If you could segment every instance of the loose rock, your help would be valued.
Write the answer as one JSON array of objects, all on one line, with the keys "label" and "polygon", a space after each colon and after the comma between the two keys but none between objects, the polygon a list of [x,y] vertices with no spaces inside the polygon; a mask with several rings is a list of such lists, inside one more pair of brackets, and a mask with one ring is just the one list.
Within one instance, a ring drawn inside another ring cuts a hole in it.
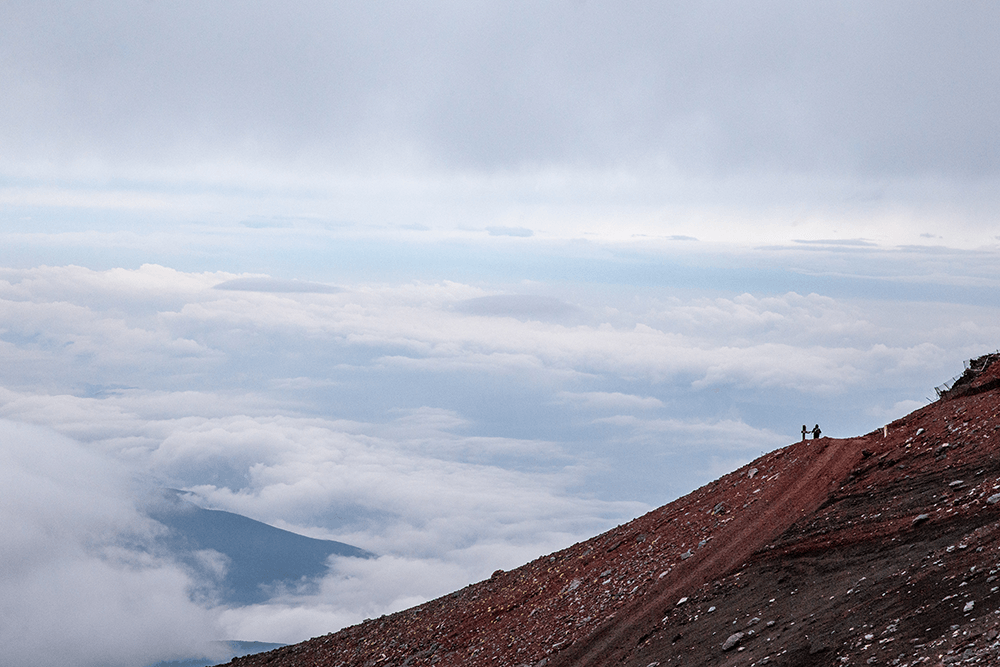
[{"label": "loose rock", "polygon": [[746,634],[742,632],[738,632],[729,636],[723,644],[722,649],[723,651],[727,651],[738,645],[745,635]]}]

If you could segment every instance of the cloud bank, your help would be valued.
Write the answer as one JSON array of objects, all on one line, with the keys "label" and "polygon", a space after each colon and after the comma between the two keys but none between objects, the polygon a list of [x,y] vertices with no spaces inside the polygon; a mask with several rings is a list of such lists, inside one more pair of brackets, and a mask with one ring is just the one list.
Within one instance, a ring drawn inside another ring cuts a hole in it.
[{"label": "cloud bank", "polygon": [[189,654],[213,654],[210,643],[219,631],[212,613],[188,599],[193,582],[178,565],[156,558],[147,548],[158,527],[139,512],[125,466],[47,429],[2,420],[0,424],[0,481],[4,489],[4,502],[0,511],[0,562],[0,636],[7,660],[16,665],[118,665],[130,667]]},{"label": "cloud bank", "polygon": [[[525,283],[521,292],[450,281],[385,283],[342,282],[339,290],[291,289],[271,278],[222,272],[188,272],[146,264],[138,269],[94,270],[76,266],[0,270],[0,414],[4,419],[6,471],[18,507],[3,517],[18,539],[2,546],[9,552],[5,616],[31,619],[54,603],[50,591],[65,590],[108,607],[109,628],[140,628],[155,616],[163,631],[119,634],[148,638],[134,645],[113,642],[81,620],[79,604],[38,624],[49,633],[66,626],[67,648],[111,663],[189,645],[176,637],[290,642],[434,597],[606,529],[795,438],[801,422],[818,422],[833,436],[867,431],[921,403],[912,387],[931,388],[998,337],[996,306],[914,302],[906,304],[795,293],[714,295],[676,290]],[[157,528],[135,506],[144,488],[185,488],[204,506],[236,512],[287,529],[353,544],[381,555],[369,562],[338,561],[314,592],[287,591],[259,606],[218,609],[190,592],[206,588],[193,574],[138,547]],[[149,614],[129,612],[132,589],[143,591]],[[11,637],[28,657],[41,634]]]}]

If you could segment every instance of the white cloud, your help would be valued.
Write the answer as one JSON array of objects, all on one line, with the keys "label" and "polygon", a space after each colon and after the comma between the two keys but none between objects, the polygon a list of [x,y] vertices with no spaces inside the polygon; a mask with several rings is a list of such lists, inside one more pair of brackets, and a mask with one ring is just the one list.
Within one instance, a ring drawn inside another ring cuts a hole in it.
[{"label": "white cloud", "polygon": [[[904,416],[918,409],[923,407],[927,404],[927,400],[906,400],[904,401],[899,401],[890,406],[876,405],[869,408],[868,412],[873,416],[883,419],[885,423],[891,422]],[[937,398],[933,391],[929,389],[928,394],[933,397]]]},{"label": "white cloud", "polygon": [[338,287],[315,282],[292,280],[282,280],[269,277],[249,277],[232,279],[214,285],[213,289],[235,291],[252,291],[274,293],[336,293],[342,290]]},{"label": "white cloud", "polygon": [[[0,318],[20,324],[8,333],[31,343],[25,346],[42,362],[60,366],[66,359],[86,357],[88,369],[130,384],[136,368],[173,368],[167,376],[227,373],[226,363],[242,357],[248,361],[265,352],[279,357],[297,355],[304,344],[334,344],[361,351],[399,349],[405,354],[382,357],[384,362],[427,368],[533,368],[541,372],[643,375],[656,382],[681,374],[704,373],[703,383],[712,383],[724,376],[730,381],[813,389],[820,374],[826,379],[819,389],[837,388],[858,381],[843,364],[843,354],[834,350],[832,359],[824,349],[802,349],[802,342],[868,338],[872,328],[828,298],[791,295],[781,298],[756,299],[747,295],[736,299],[666,305],[658,312],[645,313],[654,327],[638,320],[633,326],[602,326],[599,321],[571,327],[503,318],[486,322],[443,309],[454,295],[470,289],[455,285],[415,285],[331,294],[280,294],[245,292],[208,292],[200,288],[211,278],[205,275],[200,283],[185,275],[186,293],[163,283],[177,278],[177,273],[145,266],[130,285],[117,270],[102,276],[82,269],[53,271],[30,301],[0,300]],[[152,301],[173,308],[134,315],[116,304],[137,302],[148,291]],[[9,288],[20,297],[34,288],[30,279]],[[68,284],[61,295],[51,294],[51,280],[60,278]]]},{"label": "white cloud", "polygon": [[664,403],[657,398],[637,396],[618,392],[582,392],[578,393],[568,392],[562,392],[558,395],[558,399],[570,403],[579,403],[591,409],[608,409],[612,410],[619,409],[646,410],[664,407]]},{"label": "white cloud", "polygon": [[157,560],[144,548],[156,527],[136,510],[127,473],[119,463],[96,454],[52,431],[0,420],[0,481],[4,489],[4,502],[0,508],[0,560],[5,564],[0,574],[0,636],[7,660],[14,664],[30,666],[65,665],[118,665],[128,667],[212,649],[207,643],[217,637],[212,613],[193,604],[187,596],[193,581],[176,565]]},{"label": "white cloud", "polygon": [[664,449],[678,453],[686,451],[736,452],[740,453],[766,451],[788,444],[787,436],[765,429],[755,428],[741,421],[729,419],[710,422],[678,419],[642,419],[622,415],[594,420],[600,422],[631,428],[631,437],[657,443]]}]

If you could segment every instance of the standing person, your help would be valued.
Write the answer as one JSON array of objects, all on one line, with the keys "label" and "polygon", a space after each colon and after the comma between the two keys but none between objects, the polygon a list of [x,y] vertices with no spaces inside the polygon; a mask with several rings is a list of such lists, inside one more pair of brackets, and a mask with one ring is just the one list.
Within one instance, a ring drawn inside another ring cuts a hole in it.
[{"label": "standing person", "polygon": [[812,430],[813,438],[813,439],[817,439],[819,438],[821,434],[821,430],[818,424],[816,424]]},{"label": "standing person", "polygon": [[803,425],[802,428],[801,432],[802,436],[802,441],[805,441],[807,437],[807,429],[806,425]]}]

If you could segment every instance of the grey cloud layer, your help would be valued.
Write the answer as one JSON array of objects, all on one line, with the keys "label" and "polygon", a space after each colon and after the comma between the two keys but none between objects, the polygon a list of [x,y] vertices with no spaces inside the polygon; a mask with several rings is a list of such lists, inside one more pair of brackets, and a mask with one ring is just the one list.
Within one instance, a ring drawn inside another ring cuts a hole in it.
[{"label": "grey cloud layer", "polygon": [[7,100],[0,114],[7,163],[96,161],[123,165],[186,164],[230,159],[380,168],[409,161],[488,170],[555,164],[615,165],[666,161],[701,174],[763,170],[883,177],[931,174],[960,179],[995,174],[1000,98],[997,34],[1000,10],[990,2],[768,3],[561,2],[557,3],[233,3],[217,2],[131,3],[107,1],[82,5],[64,2],[4,3],[0,25],[0,84]]}]

